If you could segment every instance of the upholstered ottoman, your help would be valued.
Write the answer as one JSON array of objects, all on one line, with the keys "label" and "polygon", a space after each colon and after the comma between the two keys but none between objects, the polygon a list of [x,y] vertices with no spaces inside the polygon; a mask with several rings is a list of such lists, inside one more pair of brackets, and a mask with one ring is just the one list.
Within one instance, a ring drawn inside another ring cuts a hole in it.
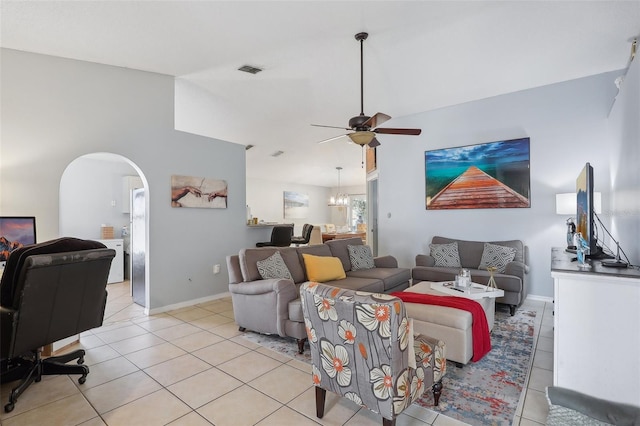
[{"label": "upholstered ottoman", "polygon": [[[471,359],[473,355],[472,324],[472,316],[470,312],[450,307],[404,302],[408,316],[413,319],[414,333],[419,334],[424,334],[445,342],[447,346],[447,359],[462,365],[467,364]],[[490,331],[493,327],[495,307],[495,298],[482,298],[476,301],[484,308]],[[441,296],[446,295],[431,288],[431,282],[425,281],[416,284],[403,291]]]}]

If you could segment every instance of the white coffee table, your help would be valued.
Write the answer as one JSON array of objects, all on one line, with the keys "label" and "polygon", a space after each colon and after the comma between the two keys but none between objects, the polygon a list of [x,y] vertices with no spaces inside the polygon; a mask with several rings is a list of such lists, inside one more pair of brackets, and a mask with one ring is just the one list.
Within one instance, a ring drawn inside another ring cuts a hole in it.
[{"label": "white coffee table", "polygon": [[485,298],[496,298],[504,296],[504,291],[501,289],[492,288],[476,283],[472,283],[471,286],[463,290],[456,287],[454,281],[445,281],[443,282],[431,282],[430,285],[431,289],[454,296],[463,297],[474,300]]}]

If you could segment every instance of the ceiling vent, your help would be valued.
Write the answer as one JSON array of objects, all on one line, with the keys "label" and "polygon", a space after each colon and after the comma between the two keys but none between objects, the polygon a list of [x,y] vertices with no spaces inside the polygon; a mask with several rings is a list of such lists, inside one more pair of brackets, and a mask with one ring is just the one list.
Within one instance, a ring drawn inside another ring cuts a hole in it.
[{"label": "ceiling vent", "polygon": [[263,69],[249,65],[244,65],[237,69],[240,71],[246,72],[252,74],[256,74],[262,71],[263,71]]},{"label": "ceiling vent", "polygon": [[255,146],[251,144],[249,144],[245,146],[245,150],[247,151]]},{"label": "ceiling vent", "polygon": [[276,151],[270,155],[273,157],[277,157],[283,154],[285,152],[278,150],[280,151]]}]

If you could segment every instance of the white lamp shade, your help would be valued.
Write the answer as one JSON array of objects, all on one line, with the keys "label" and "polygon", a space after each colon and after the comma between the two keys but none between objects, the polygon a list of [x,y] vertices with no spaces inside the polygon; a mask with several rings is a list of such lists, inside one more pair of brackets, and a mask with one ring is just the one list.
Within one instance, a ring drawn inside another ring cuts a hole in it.
[{"label": "white lamp shade", "polygon": [[[556,194],[556,213],[563,215],[575,215],[577,209],[576,202],[576,193],[563,193],[559,194]],[[596,214],[601,214],[602,211],[601,194],[600,192],[594,192],[594,210]]]},{"label": "white lamp shade", "polygon": [[563,215],[576,215],[576,193],[562,193],[560,194],[556,194],[556,213]]}]

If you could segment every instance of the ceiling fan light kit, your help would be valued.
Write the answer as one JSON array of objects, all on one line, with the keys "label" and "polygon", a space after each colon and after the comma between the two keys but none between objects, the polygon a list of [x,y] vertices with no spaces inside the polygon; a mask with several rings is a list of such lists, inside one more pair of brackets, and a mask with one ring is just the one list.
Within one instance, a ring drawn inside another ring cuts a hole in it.
[{"label": "ceiling fan light kit", "polygon": [[[342,129],[354,132],[345,134],[355,143],[360,146],[368,145],[373,148],[381,144],[376,138],[376,133],[385,134],[412,135],[419,135],[422,129],[383,128],[376,127],[390,119],[391,116],[379,112],[370,117],[364,114],[364,110],[363,93],[364,89],[363,68],[363,43],[368,37],[368,33],[364,32],[360,32],[355,35],[355,39],[360,42],[360,97],[361,111],[359,115],[351,118],[346,128],[341,127],[311,124],[312,126]],[[318,143],[325,143],[343,136],[343,135],[324,140]]]},{"label": "ceiling fan light kit", "polygon": [[375,133],[370,131],[362,131],[353,133],[347,135],[354,143],[361,146],[370,144],[375,137]]}]

